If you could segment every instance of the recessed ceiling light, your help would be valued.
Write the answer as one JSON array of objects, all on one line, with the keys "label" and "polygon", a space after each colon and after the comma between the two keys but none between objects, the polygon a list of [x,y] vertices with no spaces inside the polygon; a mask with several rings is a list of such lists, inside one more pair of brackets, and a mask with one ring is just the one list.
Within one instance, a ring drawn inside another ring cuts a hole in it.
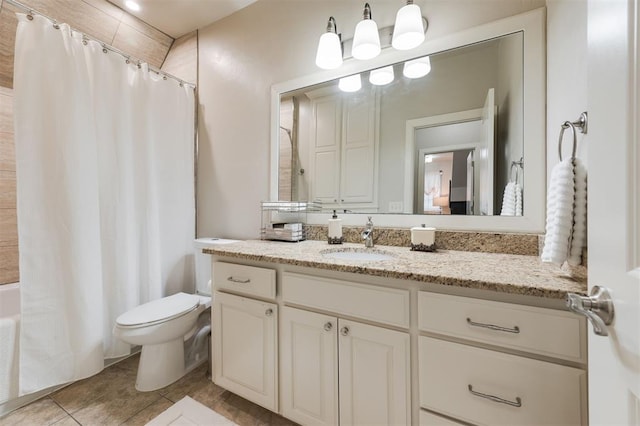
[{"label": "recessed ceiling light", "polygon": [[126,0],[124,3],[127,8],[133,11],[140,11],[140,5],[136,2],[132,0]]}]

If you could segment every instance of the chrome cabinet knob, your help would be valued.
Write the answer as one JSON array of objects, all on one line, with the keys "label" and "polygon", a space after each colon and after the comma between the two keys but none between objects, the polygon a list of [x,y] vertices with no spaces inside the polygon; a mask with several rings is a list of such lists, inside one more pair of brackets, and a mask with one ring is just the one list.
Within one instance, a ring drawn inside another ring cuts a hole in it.
[{"label": "chrome cabinet knob", "polygon": [[594,334],[602,336],[608,336],[607,326],[612,323],[614,316],[614,310],[613,301],[608,290],[605,287],[593,286],[589,296],[582,296],[572,293],[568,293],[565,300],[567,307],[575,313],[585,316],[591,323],[594,329]]},{"label": "chrome cabinet knob", "polygon": [[273,313],[273,309],[270,308],[265,311],[265,315],[269,317],[272,316]]},{"label": "chrome cabinet knob", "polygon": [[348,336],[349,332],[350,332],[349,328],[345,326],[345,327],[342,328],[340,332],[342,336]]},{"label": "chrome cabinet knob", "polygon": [[324,326],[324,330],[327,331],[331,331],[333,327],[332,323],[331,322],[327,322]]}]

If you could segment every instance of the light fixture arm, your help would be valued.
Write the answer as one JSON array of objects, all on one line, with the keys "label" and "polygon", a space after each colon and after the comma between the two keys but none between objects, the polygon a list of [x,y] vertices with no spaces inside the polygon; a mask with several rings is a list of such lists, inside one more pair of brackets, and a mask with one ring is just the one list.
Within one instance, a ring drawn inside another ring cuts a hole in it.
[{"label": "light fixture arm", "polygon": [[372,19],[371,7],[370,7],[369,3],[365,3],[363,14],[363,19],[367,20],[368,19]]},{"label": "light fixture arm", "polygon": [[337,25],[335,20],[333,16],[330,16],[330,17],[327,23],[327,27],[326,32],[330,32],[338,34],[337,31]]}]

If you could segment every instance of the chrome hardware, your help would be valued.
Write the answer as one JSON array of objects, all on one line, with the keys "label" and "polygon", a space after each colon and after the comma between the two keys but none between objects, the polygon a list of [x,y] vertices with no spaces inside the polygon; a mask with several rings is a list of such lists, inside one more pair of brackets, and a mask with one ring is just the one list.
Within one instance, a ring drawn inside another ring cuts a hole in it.
[{"label": "chrome hardware", "polygon": [[349,328],[345,326],[346,327],[343,327],[340,331],[341,335],[344,336],[348,336],[350,330],[349,329]]},{"label": "chrome hardware", "polygon": [[365,245],[365,247],[370,248],[374,246],[373,235],[373,228],[372,217],[368,215],[368,219],[365,226],[365,230],[362,231],[361,235],[364,241]]},{"label": "chrome hardware", "polygon": [[520,397],[516,397],[515,402],[492,395],[474,391],[471,384],[469,384],[468,387],[469,392],[474,395],[483,398],[488,399],[495,402],[504,404],[509,405],[515,407],[522,407],[522,401]]},{"label": "chrome hardware", "polygon": [[327,331],[331,331],[333,327],[332,323],[331,322],[327,322],[324,326],[324,330]]},{"label": "chrome hardware", "polygon": [[272,316],[273,313],[273,309],[270,308],[265,311],[265,315],[269,317]]},{"label": "chrome hardware", "polygon": [[471,326],[490,329],[492,330],[511,333],[517,334],[521,332],[518,326],[515,326],[512,328],[503,327],[491,324],[480,323],[472,321],[470,318],[466,318],[467,323]]},{"label": "chrome hardware", "polygon": [[568,308],[575,313],[585,316],[591,323],[594,329],[595,334],[601,336],[608,336],[607,325],[611,324],[614,318],[614,310],[613,301],[608,290],[605,287],[593,286],[589,296],[582,296],[572,293],[568,293],[565,300]]},{"label": "chrome hardware", "polygon": [[235,277],[231,276],[227,278],[227,281],[244,284],[250,283],[251,280],[249,278],[243,279],[233,278]]}]

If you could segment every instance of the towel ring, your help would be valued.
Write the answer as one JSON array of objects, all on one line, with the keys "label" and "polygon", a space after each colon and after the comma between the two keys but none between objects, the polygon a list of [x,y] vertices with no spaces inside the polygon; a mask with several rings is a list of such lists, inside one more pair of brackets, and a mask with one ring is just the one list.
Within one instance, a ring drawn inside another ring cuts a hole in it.
[{"label": "towel ring", "polygon": [[[516,162],[512,162],[510,170],[510,180],[516,183],[518,183],[519,172],[519,168],[517,163]],[[513,172],[515,166],[515,181],[513,178]]]},{"label": "towel ring", "polygon": [[568,128],[570,128],[572,133],[573,138],[573,142],[572,153],[571,158],[574,159],[576,155],[577,138],[575,126],[571,121],[565,121],[561,126],[561,130],[559,138],[558,147],[558,152],[560,161],[562,161],[562,147],[564,131]]}]

